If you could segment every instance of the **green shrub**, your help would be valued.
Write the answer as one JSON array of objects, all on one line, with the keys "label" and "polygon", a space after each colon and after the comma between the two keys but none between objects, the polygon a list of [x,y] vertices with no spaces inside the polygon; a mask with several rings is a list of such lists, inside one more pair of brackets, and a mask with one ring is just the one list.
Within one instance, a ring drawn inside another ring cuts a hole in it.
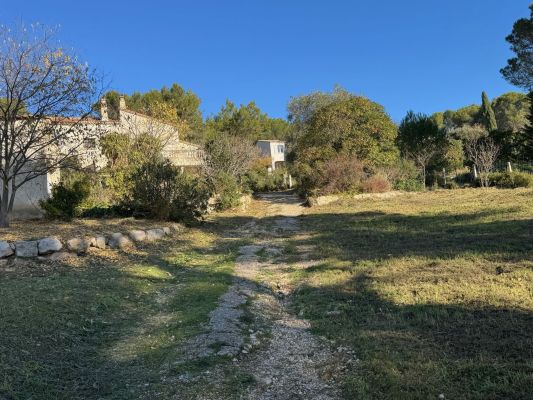
[{"label": "green shrub", "polygon": [[70,220],[77,215],[80,206],[88,197],[90,193],[90,183],[87,179],[71,181],[68,185],[62,182],[52,187],[51,193],[51,197],[45,200],[41,200],[39,203],[44,212],[46,217],[52,219],[57,219]]},{"label": "green shrub", "polygon": [[215,206],[217,210],[223,210],[232,208],[237,206],[240,204],[240,200],[242,193],[241,187],[234,176],[225,172],[221,172],[214,178],[214,187],[217,198]]},{"label": "green shrub", "polygon": [[152,218],[166,220],[170,219],[179,220],[197,218],[204,214],[207,210],[209,195],[206,185],[197,179],[183,173],[168,160],[157,160],[147,162],[137,169],[131,178],[133,186],[131,193],[124,201],[124,205],[132,210],[135,215],[141,215]]},{"label": "green shrub", "polygon": [[499,188],[508,188],[529,187],[533,186],[533,175],[527,173],[519,172],[497,172],[495,173],[490,173],[488,177],[490,187],[491,186],[495,186]]},{"label": "green shrub", "polygon": [[447,183],[445,187],[448,189],[456,189],[460,188],[459,184],[458,183],[454,181],[451,181]]},{"label": "green shrub", "polygon": [[243,186],[253,192],[257,192],[278,191],[287,189],[288,187],[285,177],[287,173],[284,169],[277,169],[268,174],[268,170],[265,168],[258,169],[254,168],[243,177]]},{"label": "green shrub", "polygon": [[424,186],[420,179],[413,178],[409,178],[407,179],[399,180],[394,183],[393,187],[395,190],[399,190],[409,192],[413,192],[422,191],[424,190]]}]

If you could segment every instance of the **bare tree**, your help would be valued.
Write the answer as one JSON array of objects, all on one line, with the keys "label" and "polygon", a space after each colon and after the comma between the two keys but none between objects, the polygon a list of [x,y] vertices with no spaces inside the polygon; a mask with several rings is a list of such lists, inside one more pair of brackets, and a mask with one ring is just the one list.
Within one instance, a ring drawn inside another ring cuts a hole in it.
[{"label": "bare tree", "polygon": [[471,140],[466,142],[465,147],[468,157],[472,160],[479,170],[480,180],[482,187],[489,187],[489,182],[488,175],[492,170],[500,152],[500,148],[491,138],[483,138],[476,140]]},{"label": "bare tree", "polygon": [[250,141],[246,139],[229,135],[221,134],[213,140],[207,143],[205,149],[205,160],[203,164],[204,172],[208,178],[212,179],[220,172],[224,172],[229,174],[238,178],[248,170],[254,161],[260,157],[260,150]]},{"label": "bare tree", "polygon": [[411,158],[420,169],[422,173],[422,182],[425,188],[426,183],[427,167],[432,158],[434,157],[437,152],[437,147],[430,145],[426,145],[428,146],[418,148],[416,151],[412,151],[407,154],[408,158]]},{"label": "bare tree", "polygon": [[23,185],[61,166],[79,152],[83,145],[85,137],[98,134],[85,123],[92,111],[92,105],[97,97],[96,88],[99,81],[88,65],[80,62],[73,52],[61,47],[54,39],[54,31],[40,25],[33,25],[29,27],[21,26],[13,30],[0,26],[0,227],[8,227],[16,192]]}]

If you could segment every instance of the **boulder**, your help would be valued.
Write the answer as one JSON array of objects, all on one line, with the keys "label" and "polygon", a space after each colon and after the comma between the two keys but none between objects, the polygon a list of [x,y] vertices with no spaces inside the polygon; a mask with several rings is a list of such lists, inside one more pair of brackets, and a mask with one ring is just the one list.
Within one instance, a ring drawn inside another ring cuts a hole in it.
[{"label": "boulder", "polygon": [[63,246],[61,242],[55,237],[48,237],[40,240],[39,239],[38,246],[38,251],[39,255],[46,255],[57,252],[61,250]]},{"label": "boulder", "polygon": [[91,242],[91,246],[94,247],[101,249],[105,249],[106,247],[106,238],[103,236],[98,236],[93,239],[95,240]]},{"label": "boulder", "polygon": [[168,227],[164,227],[162,228],[165,234],[166,235],[170,235],[171,233],[171,229]]},{"label": "boulder", "polygon": [[151,229],[146,231],[146,240],[149,241],[154,241],[163,238],[165,235],[164,229],[156,228],[155,229]]},{"label": "boulder", "polygon": [[91,245],[91,242],[93,238],[84,238],[76,237],[78,238],[74,238],[67,241],[67,249],[72,252],[74,252],[78,254],[85,254],[88,250]]},{"label": "boulder", "polygon": [[15,244],[15,252],[17,257],[26,258],[37,257],[38,255],[38,242],[36,241],[17,241]]},{"label": "boulder", "polygon": [[14,254],[14,252],[13,248],[8,242],[4,241],[0,241],[0,259],[2,259],[10,256]]},{"label": "boulder", "polygon": [[132,244],[131,240],[126,236],[121,233],[113,233],[109,238],[108,243],[111,248],[116,249],[123,249],[131,246]]},{"label": "boulder", "polygon": [[132,230],[128,232],[128,236],[134,241],[137,242],[141,242],[145,240],[146,238],[146,232],[142,230]]}]

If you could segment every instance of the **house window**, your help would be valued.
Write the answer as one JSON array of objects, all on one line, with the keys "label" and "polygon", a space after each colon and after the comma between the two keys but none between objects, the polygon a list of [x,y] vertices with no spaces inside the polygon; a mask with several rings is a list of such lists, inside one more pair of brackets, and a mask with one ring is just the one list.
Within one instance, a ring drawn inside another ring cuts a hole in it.
[{"label": "house window", "polygon": [[278,145],[277,148],[278,153],[284,153],[284,145]]}]

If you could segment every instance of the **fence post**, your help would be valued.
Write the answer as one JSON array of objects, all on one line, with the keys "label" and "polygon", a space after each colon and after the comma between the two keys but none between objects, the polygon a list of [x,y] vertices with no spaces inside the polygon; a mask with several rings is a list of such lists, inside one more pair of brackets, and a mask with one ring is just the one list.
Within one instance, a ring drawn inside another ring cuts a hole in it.
[{"label": "fence post", "polygon": [[443,174],[444,186],[446,186],[447,182],[446,171],[444,167],[443,170]]},{"label": "fence post", "polygon": [[512,167],[510,162],[508,160],[507,165],[507,170],[510,174],[511,173],[513,172]]},{"label": "fence post", "polygon": [[474,179],[477,179],[478,178],[478,174],[476,166],[477,165],[473,165],[473,169]]}]

